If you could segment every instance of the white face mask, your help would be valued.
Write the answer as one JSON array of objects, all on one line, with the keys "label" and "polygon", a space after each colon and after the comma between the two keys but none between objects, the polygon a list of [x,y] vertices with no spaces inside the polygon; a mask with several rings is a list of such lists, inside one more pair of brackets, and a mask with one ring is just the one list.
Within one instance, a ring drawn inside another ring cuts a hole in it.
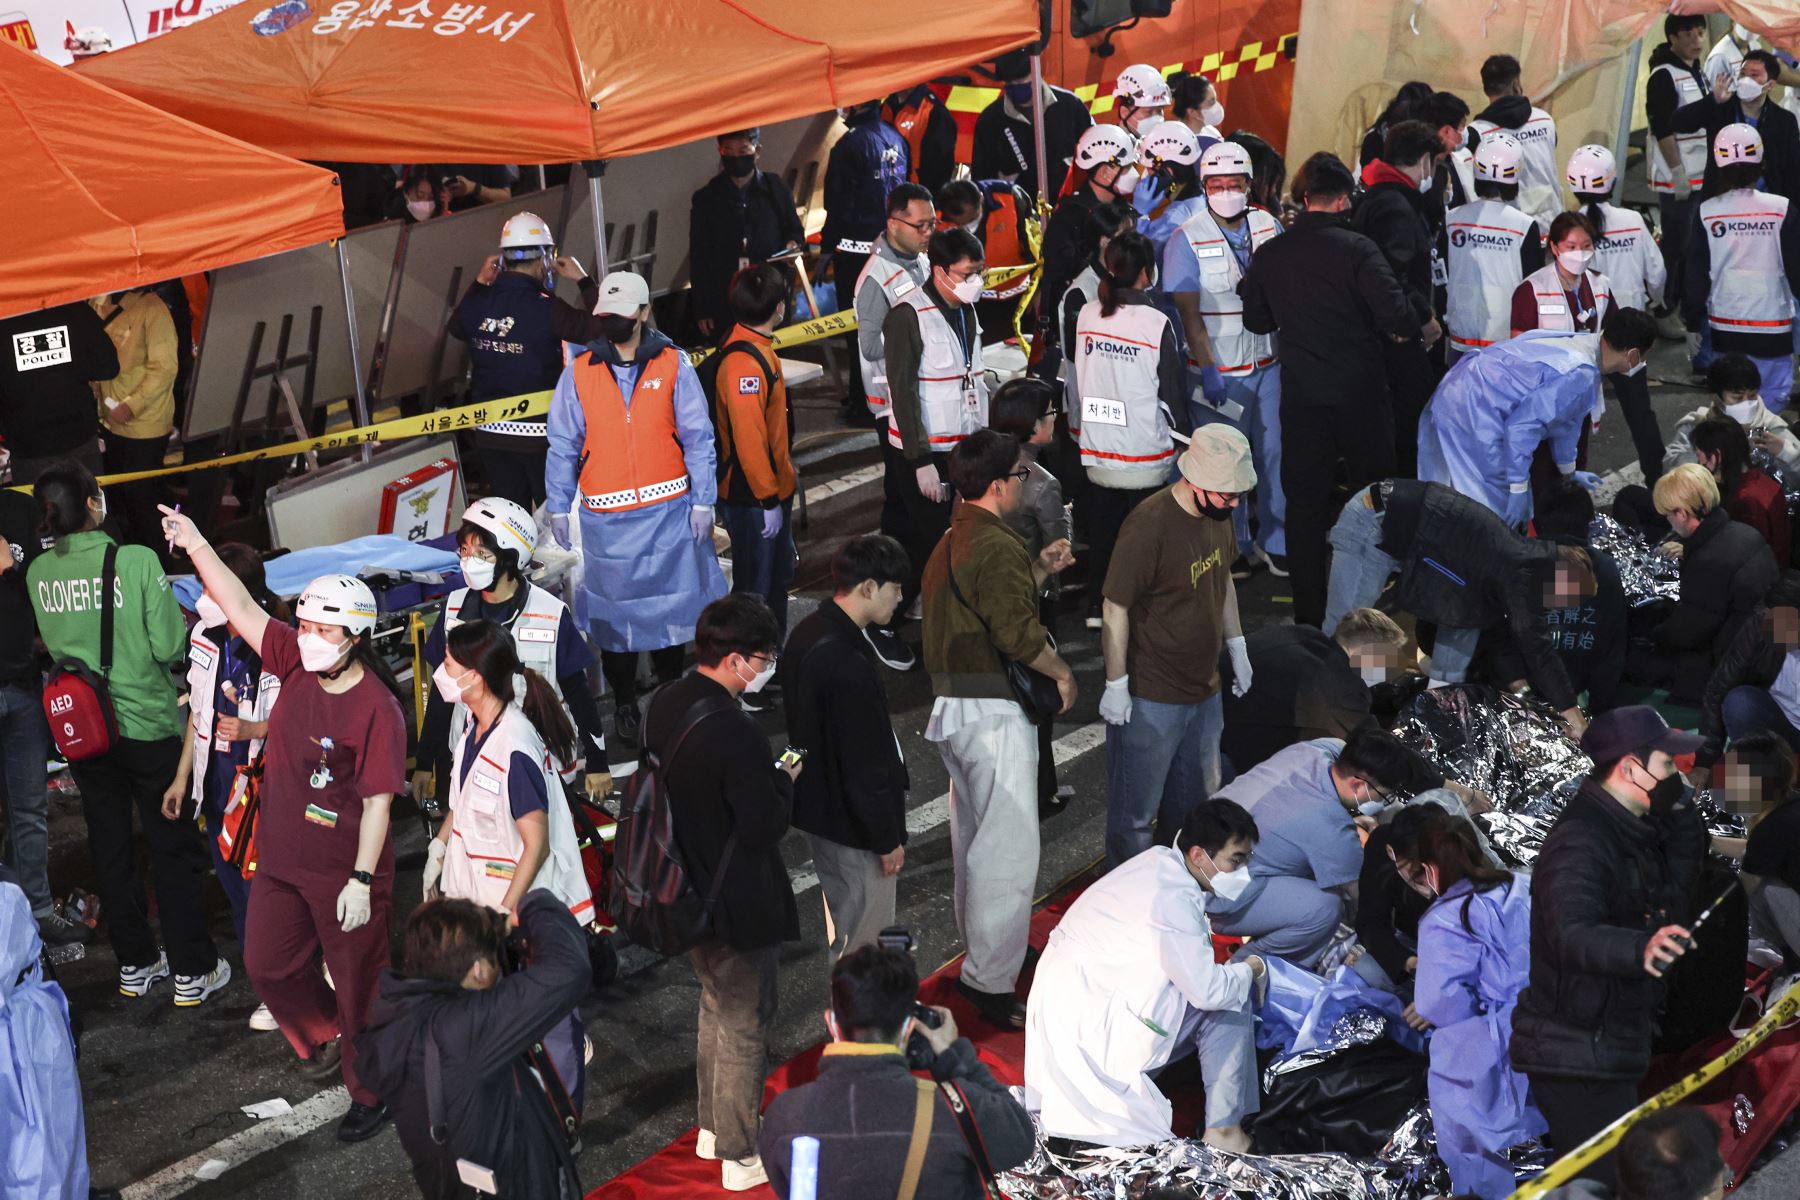
[{"label": "white face mask", "polygon": [[1565,273],[1578,276],[1584,273],[1594,256],[1592,251],[1573,250],[1557,252],[1555,256],[1558,264]]},{"label": "white face mask", "polygon": [[1746,77],[1740,77],[1735,86],[1735,93],[1740,102],[1747,103],[1753,103],[1762,97],[1765,91],[1765,85],[1760,81]]},{"label": "white face mask", "polygon": [[348,640],[342,643],[335,643],[316,633],[302,632],[297,639],[302,665],[307,671],[322,672],[334,668],[347,653],[351,644]]},{"label": "white face mask", "polygon": [[1741,425],[1747,426],[1751,420],[1759,400],[1753,399],[1744,402],[1732,404],[1728,403],[1723,406],[1726,415]]},{"label": "white face mask", "polygon": [[1216,127],[1222,127],[1225,111],[1223,105],[1215,98],[1200,109],[1200,115],[1204,124]]},{"label": "white face mask", "polygon": [[980,299],[983,286],[983,275],[978,272],[965,279],[954,284],[951,290],[953,295],[963,304],[973,304]]},{"label": "white face mask", "polygon": [[1240,216],[1248,206],[1248,197],[1247,192],[1232,190],[1217,192],[1208,192],[1207,197],[1208,207],[1218,216],[1229,220]]},{"label": "white face mask", "polygon": [[418,201],[420,200],[407,201],[407,210],[416,221],[423,221],[430,218],[435,211],[436,205],[435,201],[430,200]]},{"label": "white face mask", "polygon": [[778,664],[774,661],[767,661],[761,669],[749,680],[744,685],[744,693],[753,694],[762,690],[773,676]]},{"label": "white face mask", "polygon": [[222,609],[209,594],[203,592],[195,603],[195,610],[203,628],[214,628],[226,625],[229,620]]},{"label": "white face mask", "polygon": [[1231,871],[1219,871],[1208,853],[1208,862],[1214,866],[1215,872],[1207,882],[1211,891],[1221,899],[1230,902],[1240,897],[1248,887],[1251,881],[1251,876],[1247,863]]},{"label": "white face mask", "polygon": [[1423,178],[1418,181],[1418,189],[1421,194],[1428,194],[1432,191],[1434,183],[1434,172],[1427,170]]},{"label": "white face mask", "polygon": [[[432,677],[434,685],[441,698],[452,704],[460,703],[467,685],[459,682],[459,677],[451,675],[446,662],[439,665],[434,671]],[[468,673],[465,674],[462,678],[466,678]]]},{"label": "white face mask", "polygon": [[1471,138],[1471,131],[1470,127],[1465,125],[1461,130],[1459,136],[1459,147],[1466,149],[1469,147]]},{"label": "white face mask", "polygon": [[1372,799],[1358,804],[1358,811],[1361,815],[1370,816],[1376,816],[1383,812],[1387,806],[1385,802],[1378,799]]},{"label": "white face mask", "polygon": [[96,500],[98,507],[98,513],[97,522],[103,523],[107,516],[108,512],[105,493],[102,488],[98,493]]},{"label": "white face mask", "polygon": [[978,217],[973,220],[962,225],[963,229],[973,235],[978,235],[982,219]]},{"label": "white face mask", "polygon": [[478,591],[486,591],[492,586],[496,575],[496,563],[472,556],[459,557],[460,570],[468,586]]},{"label": "white face mask", "polygon": [[1387,669],[1384,665],[1372,664],[1365,664],[1358,667],[1359,675],[1365,685],[1370,687],[1385,682],[1387,677]]},{"label": "white face mask", "polygon": [[1135,190],[1142,175],[1136,166],[1130,166],[1119,173],[1111,186],[1113,191],[1119,195],[1131,195]]}]

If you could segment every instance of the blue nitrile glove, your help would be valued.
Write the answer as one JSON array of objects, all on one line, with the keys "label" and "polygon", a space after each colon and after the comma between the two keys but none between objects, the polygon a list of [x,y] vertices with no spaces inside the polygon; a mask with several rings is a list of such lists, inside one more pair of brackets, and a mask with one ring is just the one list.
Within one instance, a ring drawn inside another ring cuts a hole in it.
[{"label": "blue nitrile glove", "polygon": [[1144,176],[1138,183],[1131,195],[1132,206],[1143,216],[1149,216],[1168,191],[1170,185],[1159,174],[1152,172]]},{"label": "blue nitrile glove", "polygon": [[1601,477],[1592,471],[1575,470],[1570,477],[1573,481],[1591,492],[1597,490],[1602,482]]},{"label": "blue nitrile glove", "polygon": [[1201,369],[1201,391],[1206,403],[1215,409],[1220,409],[1227,403],[1228,395],[1224,378],[1217,365],[1209,365]]},{"label": "blue nitrile glove", "polygon": [[710,538],[713,524],[713,510],[711,506],[695,504],[690,508],[690,530],[695,541],[700,541]]},{"label": "blue nitrile glove", "polygon": [[549,524],[552,540],[560,549],[567,550],[571,548],[570,531],[570,518],[568,514],[552,514],[549,519]]},{"label": "blue nitrile glove", "polygon": [[1508,525],[1516,529],[1522,529],[1530,517],[1531,509],[1531,496],[1528,490],[1510,491],[1504,496],[1502,515]]},{"label": "blue nitrile glove", "polygon": [[762,526],[761,537],[765,540],[774,538],[781,531],[783,514],[780,506],[764,509],[762,515]]}]

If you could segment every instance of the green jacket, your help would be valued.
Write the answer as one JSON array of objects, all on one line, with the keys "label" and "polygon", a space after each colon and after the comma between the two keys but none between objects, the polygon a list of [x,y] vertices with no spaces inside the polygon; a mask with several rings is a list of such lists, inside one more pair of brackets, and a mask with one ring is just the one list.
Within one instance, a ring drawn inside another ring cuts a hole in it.
[{"label": "green jacket", "polygon": [[[120,546],[115,565],[113,663],[107,685],[122,738],[154,741],[183,735],[183,723],[170,666],[184,661],[188,644],[187,628],[155,551],[140,545]],[[26,575],[41,637],[53,660],[76,659],[97,671],[100,658],[101,615],[96,602],[101,586],[104,551],[112,538],[97,529],[68,535],[33,560]]]},{"label": "green jacket", "polygon": [[[971,504],[958,504],[948,534],[938,542],[924,569],[922,583],[923,652],[936,696],[1012,699],[1003,660],[1032,661],[1042,651],[1049,637],[1038,616],[1038,594],[1031,557],[1021,536],[996,516]],[[967,605],[960,603],[948,584],[950,565]],[[992,629],[992,638],[982,624],[982,617]]]}]

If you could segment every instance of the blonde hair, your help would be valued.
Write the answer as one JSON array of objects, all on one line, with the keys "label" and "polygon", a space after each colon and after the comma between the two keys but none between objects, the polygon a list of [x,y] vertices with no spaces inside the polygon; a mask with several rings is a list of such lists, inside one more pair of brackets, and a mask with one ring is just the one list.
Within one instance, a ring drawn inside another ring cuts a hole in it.
[{"label": "blonde hair", "polygon": [[1376,609],[1366,607],[1350,610],[1341,619],[1334,633],[1335,640],[1345,648],[1370,644],[1382,644],[1398,647],[1404,645],[1406,638],[1405,632],[1390,617]]},{"label": "blonde hair", "polygon": [[1685,462],[1660,477],[1655,486],[1653,494],[1654,505],[1659,515],[1666,516],[1677,508],[1683,509],[1696,519],[1702,518],[1720,504],[1720,496],[1717,484],[1710,471],[1697,464]]}]

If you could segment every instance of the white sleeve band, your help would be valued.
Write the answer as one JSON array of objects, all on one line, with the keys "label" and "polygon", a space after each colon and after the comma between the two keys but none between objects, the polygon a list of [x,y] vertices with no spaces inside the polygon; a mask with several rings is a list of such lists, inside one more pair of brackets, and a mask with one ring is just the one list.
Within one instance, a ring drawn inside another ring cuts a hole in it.
[{"label": "white sleeve band", "polygon": [[1527,492],[1530,487],[1529,481],[1523,481],[1510,484],[1509,491],[1513,494],[1521,494]]}]

